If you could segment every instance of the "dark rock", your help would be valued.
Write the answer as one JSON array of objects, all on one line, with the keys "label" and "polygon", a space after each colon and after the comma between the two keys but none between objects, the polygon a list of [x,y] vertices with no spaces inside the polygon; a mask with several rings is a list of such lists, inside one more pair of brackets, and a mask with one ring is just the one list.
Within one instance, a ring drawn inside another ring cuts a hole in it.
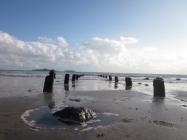
[{"label": "dark rock", "polygon": [[138,83],[139,85],[143,83]]},{"label": "dark rock", "polygon": [[145,78],[143,79],[145,80],[149,80],[149,78],[147,77]]},{"label": "dark rock", "polygon": [[182,79],[178,78],[175,80],[179,80],[178,81]]},{"label": "dark rock", "polygon": [[149,86],[149,84],[145,84],[145,86]]},{"label": "dark rock", "polygon": [[71,98],[68,100],[76,102],[80,102],[80,99],[73,99]]},{"label": "dark rock", "polygon": [[134,120],[132,119],[125,118],[121,120],[126,123],[130,123]]},{"label": "dark rock", "polygon": [[154,79],[153,82],[154,92],[154,96],[163,97],[165,97],[165,91],[164,80],[162,78],[158,77]]},{"label": "dark rock", "polygon": [[92,110],[87,108],[81,107],[67,107],[63,109],[54,113],[53,115],[61,118],[62,121],[67,122],[78,123],[82,123],[90,120],[95,118],[96,116],[95,112]]},{"label": "dark rock", "polygon": [[28,89],[28,92],[32,92],[32,89]]},{"label": "dark rock", "polygon": [[163,126],[168,127],[174,127],[174,124],[173,124],[169,122],[162,121],[156,120],[153,121],[154,124]]}]

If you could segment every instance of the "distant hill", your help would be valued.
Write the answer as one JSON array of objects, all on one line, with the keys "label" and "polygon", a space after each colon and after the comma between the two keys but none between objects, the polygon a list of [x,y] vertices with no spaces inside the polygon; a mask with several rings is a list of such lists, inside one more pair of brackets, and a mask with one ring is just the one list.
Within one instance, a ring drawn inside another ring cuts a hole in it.
[{"label": "distant hill", "polygon": [[48,69],[44,68],[42,69],[34,69],[31,71],[51,71]]},{"label": "distant hill", "polygon": [[77,71],[71,70],[64,70],[64,72],[73,73]]}]

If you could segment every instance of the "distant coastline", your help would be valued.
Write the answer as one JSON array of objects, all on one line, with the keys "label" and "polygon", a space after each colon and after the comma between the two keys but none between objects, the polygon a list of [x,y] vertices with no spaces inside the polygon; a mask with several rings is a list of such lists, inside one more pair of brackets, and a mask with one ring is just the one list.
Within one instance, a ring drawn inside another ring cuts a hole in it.
[{"label": "distant coastline", "polygon": [[64,72],[73,73],[77,71],[71,70],[64,70]]},{"label": "distant coastline", "polygon": [[[42,69],[32,69],[32,71],[50,71],[51,69],[44,68]],[[71,70],[64,70],[64,72],[73,73],[77,71]]]},{"label": "distant coastline", "polygon": [[44,69],[32,69],[32,71],[50,71],[50,69],[42,68]]}]

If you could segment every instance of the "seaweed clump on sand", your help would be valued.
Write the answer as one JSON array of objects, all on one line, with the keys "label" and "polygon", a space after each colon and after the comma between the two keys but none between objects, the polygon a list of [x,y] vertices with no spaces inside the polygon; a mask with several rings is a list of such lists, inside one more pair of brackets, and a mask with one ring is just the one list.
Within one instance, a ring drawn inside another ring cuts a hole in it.
[{"label": "seaweed clump on sand", "polygon": [[82,107],[67,107],[63,109],[54,113],[53,115],[60,118],[60,120],[62,120],[63,122],[76,123],[80,123],[78,124],[89,121],[90,120],[95,118],[96,117],[96,113],[92,110],[88,108]]}]

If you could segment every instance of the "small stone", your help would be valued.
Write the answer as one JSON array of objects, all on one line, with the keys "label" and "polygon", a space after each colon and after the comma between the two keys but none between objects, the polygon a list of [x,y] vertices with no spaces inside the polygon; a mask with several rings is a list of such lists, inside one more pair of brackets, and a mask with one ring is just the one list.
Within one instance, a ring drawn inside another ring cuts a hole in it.
[{"label": "small stone", "polygon": [[149,78],[147,77],[145,78],[143,79],[145,80],[149,80]]},{"label": "small stone", "polygon": [[80,102],[80,99],[73,99],[71,98],[68,100],[76,102]]},{"label": "small stone", "polygon": [[32,89],[29,89],[28,92],[32,92]]}]

